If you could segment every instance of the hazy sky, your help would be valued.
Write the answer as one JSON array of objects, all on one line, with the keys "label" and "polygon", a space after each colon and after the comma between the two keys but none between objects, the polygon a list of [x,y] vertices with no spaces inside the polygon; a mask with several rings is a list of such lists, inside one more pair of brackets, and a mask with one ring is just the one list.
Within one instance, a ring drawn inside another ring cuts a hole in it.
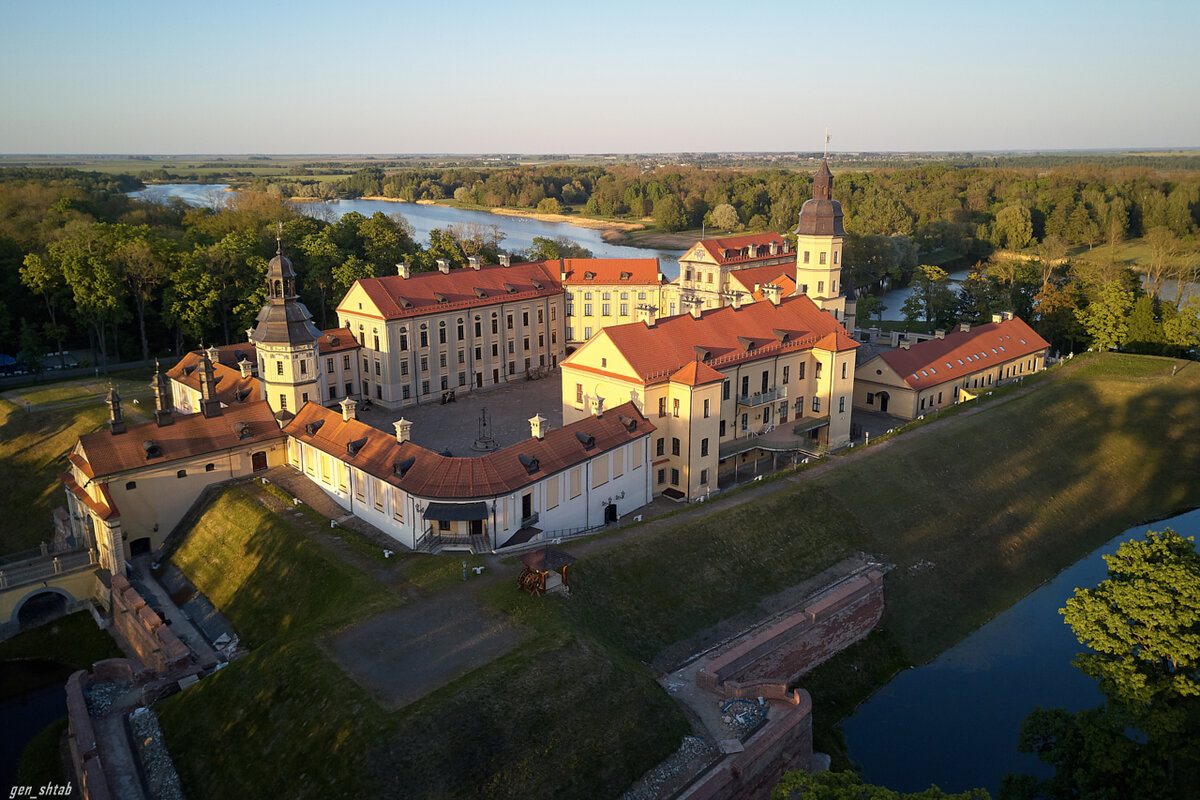
[{"label": "hazy sky", "polygon": [[897,2],[670,2],[609,0],[542,2],[338,2],[0,0],[0,153],[256,153],[601,152],[819,149],[828,126],[834,151],[1200,147],[1200,2]]}]

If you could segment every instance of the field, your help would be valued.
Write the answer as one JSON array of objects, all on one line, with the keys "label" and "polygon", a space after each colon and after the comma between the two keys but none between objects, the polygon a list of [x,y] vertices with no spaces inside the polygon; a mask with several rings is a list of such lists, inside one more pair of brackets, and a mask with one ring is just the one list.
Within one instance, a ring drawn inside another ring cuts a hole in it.
[{"label": "field", "polygon": [[[254,485],[222,494],[177,556],[255,647],[249,656],[161,706],[164,726],[191,797],[278,793],[299,797],[352,797],[375,793],[436,797],[615,797],[632,778],[674,749],[686,726],[645,665],[669,647],[805,578],[851,552],[864,551],[888,562],[887,611],[881,629],[804,680],[816,700],[817,747],[844,761],[835,722],[899,669],[927,661],[1125,526],[1200,504],[1200,364],[1120,355],[1078,357],[1035,391],[843,457],[823,473],[784,479],[778,491],[721,513],[655,524],[616,547],[593,549],[574,566],[572,598],[527,598],[504,579],[476,585],[479,597],[535,634],[511,653],[396,713],[379,708],[324,655],[320,641],[346,623],[392,603],[420,602],[436,613],[439,592],[472,591],[455,580],[459,559],[411,558],[382,567],[388,580],[413,578],[411,593],[394,593],[310,541],[324,526],[294,517],[273,517],[253,503]],[[213,737],[220,737],[225,755],[215,762],[205,754]],[[268,777],[254,769],[261,762],[277,765]]]}]

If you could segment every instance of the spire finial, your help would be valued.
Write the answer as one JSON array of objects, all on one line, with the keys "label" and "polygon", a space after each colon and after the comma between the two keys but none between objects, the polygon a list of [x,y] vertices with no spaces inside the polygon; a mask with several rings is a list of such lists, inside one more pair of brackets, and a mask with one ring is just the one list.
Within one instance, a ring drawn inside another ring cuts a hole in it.
[{"label": "spire finial", "polygon": [[277,222],[277,255],[281,255],[281,248],[282,226],[282,222],[281,220]]},{"label": "spire finial", "polygon": [[822,158],[827,159],[828,155],[828,145],[831,139],[831,136],[827,127],[825,130],[825,137],[824,154]]}]

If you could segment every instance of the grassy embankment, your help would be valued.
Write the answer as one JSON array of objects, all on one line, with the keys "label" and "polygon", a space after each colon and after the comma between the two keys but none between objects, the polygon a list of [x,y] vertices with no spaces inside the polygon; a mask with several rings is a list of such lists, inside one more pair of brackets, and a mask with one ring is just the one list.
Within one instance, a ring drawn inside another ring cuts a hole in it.
[{"label": "grassy embankment", "polygon": [[[835,722],[900,668],[927,661],[1124,527],[1200,503],[1200,364],[1187,364],[1173,377],[1170,360],[1099,354],[1079,359],[1037,391],[948,424],[905,437],[751,503],[645,534],[583,558],[573,569],[571,600],[525,598],[506,581],[487,588],[482,597],[537,633],[517,650],[400,712],[388,714],[372,704],[313,644],[345,617],[320,610],[348,608],[328,597],[306,612],[290,601],[259,620],[252,598],[287,591],[291,576],[308,574],[287,548],[267,541],[285,536],[286,522],[221,508],[241,490],[233,490],[213,506],[219,520],[203,539],[222,535],[233,542],[225,557],[211,550],[218,585],[235,573],[220,566],[244,551],[257,565],[222,602],[256,647],[250,656],[164,705],[163,722],[192,797],[216,797],[235,792],[348,797],[381,789],[416,796],[610,796],[631,776],[672,749],[681,731],[678,715],[638,661],[650,661],[666,647],[744,609],[855,551],[869,552],[895,565],[887,581],[887,610],[881,629],[802,681],[815,695],[818,748],[841,755]],[[350,596],[370,606],[381,590],[360,575]],[[201,755],[218,736],[226,756],[216,765]],[[254,775],[262,762],[276,765],[269,776]],[[286,632],[272,635],[272,625],[285,621]],[[324,558],[319,568],[346,570]],[[423,560],[405,559],[399,572]],[[436,613],[436,595],[423,601]]]}]

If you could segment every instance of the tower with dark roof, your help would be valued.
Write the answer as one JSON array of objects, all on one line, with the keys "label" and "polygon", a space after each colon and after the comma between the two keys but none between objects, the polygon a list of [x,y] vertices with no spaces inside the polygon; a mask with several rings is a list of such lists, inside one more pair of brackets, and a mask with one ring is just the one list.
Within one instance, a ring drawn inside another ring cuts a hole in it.
[{"label": "tower with dark roof", "polygon": [[833,176],[825,159],[820,167],[813,177],[813,197],[803,204],[795,232],[797,239],[796,266],[796,293],[806,295],[819,307],[830,312],[849,330],[853,330],[853,317],[848,316],[841,278],[843,244],[845,236],[842,207],[832,196]]},{"label": "tower with dark roof", "polygon": [[318,368],[318,340],[321,334],[313,323],[310,312],[298,299],[296,288],[296,275],[290,260],[282,254],[280,244],[267,269],[267,302],[258,314],[250,338],[256,347],[264,397],[278,416],[289,419],[307,401],[321,402],[324,392],[323,377]]}]

